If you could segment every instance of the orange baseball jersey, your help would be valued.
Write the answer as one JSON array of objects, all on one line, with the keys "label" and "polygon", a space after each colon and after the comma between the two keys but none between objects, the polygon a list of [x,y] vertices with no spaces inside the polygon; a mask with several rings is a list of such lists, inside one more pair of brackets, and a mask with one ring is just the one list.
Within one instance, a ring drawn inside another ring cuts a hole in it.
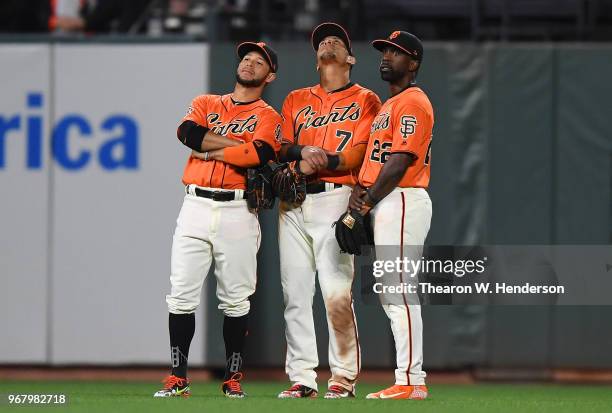
[{"label": "orange baseball jersey", "polygon": [[[221,96],[217,95],[202,95],[195,98],[182,121],[189,120],[209,129],[213,132],[226,137],[239,140],[245,143],[257,140],[263,141],[271,145],[276,153],[280,148],[280,116],[274,109],[261,99],[246,104],[233,102],[230,94]],[[245,169],[219,161],[210,160],[206,161],[190,156],[187,162],[182,180],[185,185],[192,184],[205,187],[228,189],[246,189],[246,180]]]},{"label": "orange baseball jersey", "polygon": [[387,100],[383,105],[371,126],[371,131],[364,161],[359,174],[359,181],[362,186],[369,187],[375,182],[384,164],[391,153],[404,152],[410,152],[417,157],[416,161],[409,167],[399,183],[398,187],[416,187],[427,188],[429,184],[430,170],[431,143],[434,120],[433,108],[426,94],[419,87],[410,87]]},{"label": "orange baseball jersey", "polygon": [[[319,85],[292,91],[285,99],[282,110],[282,123],[281,134],[283,142],[301,145],[317,146],[331,152],[339,152],[360,144],[367,144],[371,124],[381,105],[380,100],[374,92],[359,85],[350,83],[347,87],[328,93]],[[316,178],[328,182],[353,185],[357,183],[358,168],[353,171],[320,171]]]}]

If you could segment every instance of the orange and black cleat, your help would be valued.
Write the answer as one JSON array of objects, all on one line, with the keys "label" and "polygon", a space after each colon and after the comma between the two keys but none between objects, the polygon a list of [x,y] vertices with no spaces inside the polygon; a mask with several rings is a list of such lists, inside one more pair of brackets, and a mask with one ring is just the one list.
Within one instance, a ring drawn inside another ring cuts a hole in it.
[{"label": "orange and black cleat", "polygon": [[223,382],[222,386],[222,390],[225,396],[231,398],[244,398],[246,395],[241,387],[240,381],[243,377],[242,373],[238,372],[233,374],[228,380]]},{"label": "orange and black cleat", "polygon": [[165,379],[161,382],[164,383],[164,388],[158,391],[154,395],[154,397],[188,397],[191,395],[190,388],[190,380],[172,375],[165,377]]}]

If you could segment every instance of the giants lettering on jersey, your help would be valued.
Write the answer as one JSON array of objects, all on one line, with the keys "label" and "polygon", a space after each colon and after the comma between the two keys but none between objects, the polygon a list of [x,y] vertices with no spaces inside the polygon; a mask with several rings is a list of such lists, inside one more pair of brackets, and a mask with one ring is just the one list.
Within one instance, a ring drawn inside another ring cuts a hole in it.
[{"label": "giants lettering on jersey", "polygon": [[226,124],[223,124],[218,113],[212,113],[207,116],[207,121],[211,130],[215,133],[220,135],[225,136],[229,133],[232,135],[240,135],[246,132],[253,133],[255,132],[258,119],[254,114],[245,119],[235,119]]},{"label": "giants lettering on jersey", "polygon": [[387,129],[389,126],[390,115],[387,111],[383,113],[379,113],[376,117],[371,126],[370,132],[371,134],[379,130]]},{"label": "giants lettering on jersey", "polygon": [[333,108],[331,112],[326,115],[316,116],[317,112],[313,110],[311,105],[302,108],[297,114],[295,119],[296,129],[295,136],[299,136],[302,129],[317,128],[328,125],[330,123],[341,123],[347,120],[354,121],[358,121],[361,113],[361,107],[356,103],[354,102],[347,106]]}]

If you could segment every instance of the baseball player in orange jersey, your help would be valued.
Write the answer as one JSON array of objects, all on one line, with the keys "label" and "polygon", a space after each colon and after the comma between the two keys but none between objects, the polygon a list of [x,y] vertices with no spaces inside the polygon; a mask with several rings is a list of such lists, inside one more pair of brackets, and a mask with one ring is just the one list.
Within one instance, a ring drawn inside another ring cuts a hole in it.
[{"label": "baseball player in orange jersey", "polygon": [[[366,156],[359,175],[359,185],[354,188],[348,206],[364,215],[371,212],[377,259],[388,254],[389,248],[393,248],[393,259],[398,256],[418,261],[430,226],[432,207],[427,191],[430,175],[430,150],[434,118],[432,106],[427,96],[414,82],[423,58],[423,47],[418,37],[403,31],[395,31],[387,39],[375,40],[372,45],[383,53],[380,68],[381,77],[390,84],[391,97],[384,103],[372,125]],[[416,293],[409,297],[402,293],[400,298],[394,302],[381,297],[384,310],[390,321],[395,343],[397,368],[395,372],[395,385],[375,393],[368,394],[366,398],[381,399],[424,399],[429,394],[424,380],[426,375],[422,370],[422,327],[421,310]],[[414,283],[417,278],[406,273],[398,272],[390,275],[398,282]]]},{"label": "baseball player in orange jersey", "polygon": [[226,349],[227,363],[222,391],[227,397],[244,398],[241,383],[242,352],[247,331],[247,317],[250,308],[249,299],[256,289],[256,256],[260,242],[260,228],[256,214],[249,211],[245,197],[245,168],[261,165],[275,158],[280,145],[280,115],[260,98],[265,86],[274,80],[278,66],[276,53],[264,43],[245,42],[238,46],[237,53],[240,59],[236,76],[237,81],[233,93],[225,95],[200,95],[193,100],[177,132],[179,140],[193,151],[186,165],[183,177],[186,193],[173,238],[171,265],[171,291],[167,297],[172,366],[172,374],[166,378],[164,388],[156,393],[155,397],[184,396],[190,393],[187,371],[187,362],[190,343],[195,331],[195,311],[199,304],[203,283],[214,258],[219,308],[224,314],[223,335]]},{"label": "baseball player in orange jersey", "polygon": [[279,398],[317,397],[316,369],[318,365],[317,350],[312,308],[317,273],[326,309],[329,335],[329,362],[332,373],[325,398],[353,397],[358,373],[360,369],[360,348],[351,292],[353,277],[353,256],[341,254],[331,225],[345,208],[365,152],[370,126],[380,106],[380,100],[372,91],[350,82],[349,73],[355,59],[352,54],[349,36],[342,27],[334,23],[323,23],[315,28],[312,34],[312,44],[316,54],[320,81],[318,85],[292,91],[285,99],[282,110],[283,120],[281,134],[283,141],[280,159],[299,161],[302,172],[309,174],[305,201],[298,207],[281,204],[279,219],[279,241],[282,289],[284,294],[287,348],[286,367],[292,386],[279,394]]}]

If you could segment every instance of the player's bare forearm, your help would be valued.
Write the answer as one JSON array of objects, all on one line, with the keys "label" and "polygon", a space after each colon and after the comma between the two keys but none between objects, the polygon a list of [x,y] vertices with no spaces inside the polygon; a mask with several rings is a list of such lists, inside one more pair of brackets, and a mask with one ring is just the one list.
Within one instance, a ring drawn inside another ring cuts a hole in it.
[{"label": "player's bare forearm", "polygon": [[202,152],[194,151],[192,149],[192,156],[199,159],[206,161],[210,161],[214,160],[219,161],[224,161],[223,150],[224,149],[217,149],[215,150]]},{"label": "player's bare forearm", "polygon": [[219,161],[242,168],[248,168],[262,165],[272,160],[276,159],[276,154],[272,146],[266,142],[258,140],[230,147],[226,147],[222,149],[217,149],[200,154],[194,151],[193,156],[199,159],[206,161],[212,160]]},{"label": "player's bare forearm", "polygon": [[242,144],[243,142],[237,139],[234,139],[214,133],[210,129],[191,120],[186,120],[177,128],[177,137],[182,144],[197,152],[203,152],[235,146]]},{"label": "player's bare forearm", "polygon": [[384,198],[398,185],[405,173],[408,167],[413,163],[416,158],[413,154],[405,152],[391,154],[381,170],[380,174],[374,183],[363,195],[359,200],[356,200],[355,204],[360,206],[359,211],[363,214],[367,213],[373,206]]},{"label": "player's bare forearm", "polygon": [[374,184],[368,190],[369,194],[376,200],[381,200],[389,194],[398,184],[408,168],[415,161],[415,157],[412,153],[404,152],[391,154],[381,170],[380,174]]},{"label": "player's bare forearm", "polygon": [[219,135],[209,130],[206,134],[201,146],[201,152],[212,151],[225,148],[239,145],[244,143],[238,140]]},{"label": "player's bare forearm", "polygon": [[218,149],[209,152],[209,159],[219,161],[224,162],[226,161],[224,157],[224,152],[222,149]]}]

